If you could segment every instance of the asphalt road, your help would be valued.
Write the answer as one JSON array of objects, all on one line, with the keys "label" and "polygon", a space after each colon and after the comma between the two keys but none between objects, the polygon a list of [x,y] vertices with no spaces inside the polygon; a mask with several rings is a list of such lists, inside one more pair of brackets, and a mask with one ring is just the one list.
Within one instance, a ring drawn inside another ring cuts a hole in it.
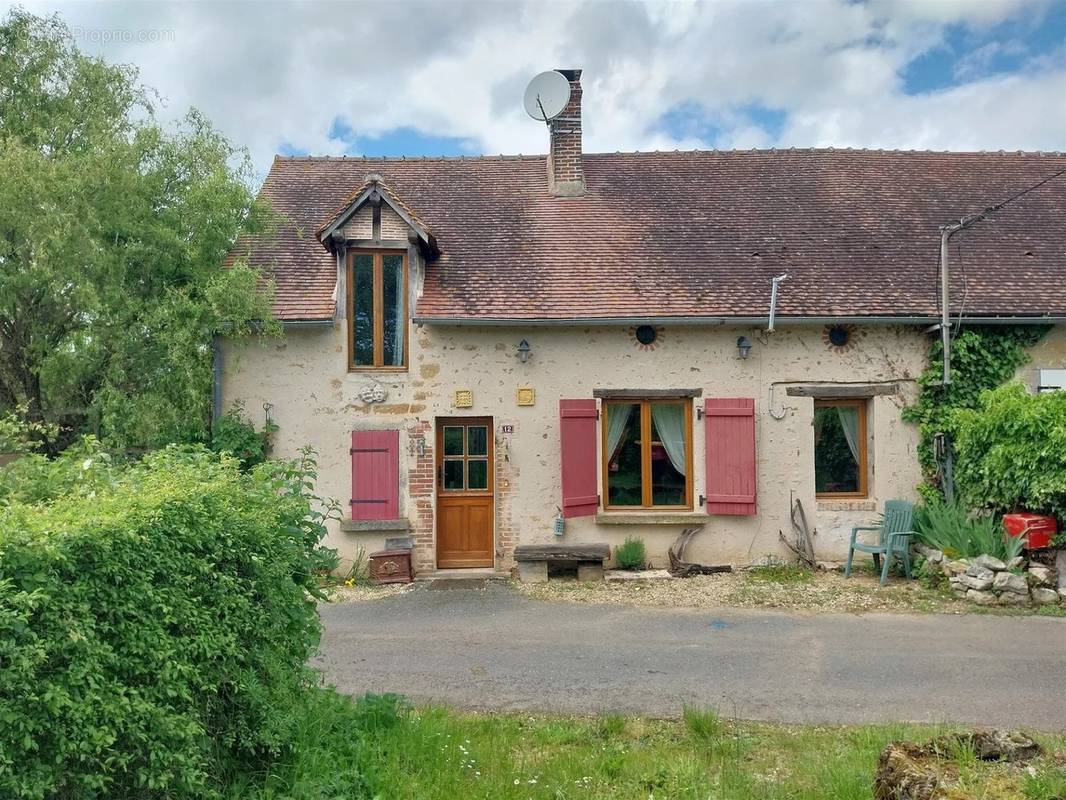
[{"label": "asphalt road", "polygon": [[585,715],[609,711],[658,717],[677,716],[683,703],[715,706],[725,716],[794,723],[951,722],[1066,730],[1066,619],[974,615],[806,614],[733,609],[645,609],[528,601],[498,582],[469,589],[420,585],[401,595],[369,602],[322,605],[325,633],[317,663],[340,690],[351,693],[395,691],[416,700],[472,710],[529,711]]}]

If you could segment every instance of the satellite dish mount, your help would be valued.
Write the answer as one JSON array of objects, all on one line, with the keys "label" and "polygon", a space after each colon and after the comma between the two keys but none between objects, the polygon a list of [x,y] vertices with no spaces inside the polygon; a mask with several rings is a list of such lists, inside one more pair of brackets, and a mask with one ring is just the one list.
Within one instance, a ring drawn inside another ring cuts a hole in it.
[{"label": "satellite dish mount", "polygon": [[570,100],[571,90],[570,82],[565,75],[557,71],[548,71],[539,74],[532,79],[528,85],[524,96],[524,106],[527,113],[530,117],[548,124],[563,112]]}]

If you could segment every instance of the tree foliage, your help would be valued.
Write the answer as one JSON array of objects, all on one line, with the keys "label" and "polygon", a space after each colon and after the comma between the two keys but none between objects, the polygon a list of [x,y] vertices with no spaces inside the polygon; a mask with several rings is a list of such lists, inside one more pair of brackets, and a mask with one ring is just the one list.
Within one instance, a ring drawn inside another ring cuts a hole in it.
[{"label": "tree foliage", "polygon": [[1001,512],[1022,510],[1055,514],[1066,521],[1066,392],[1051,392],[1033,395],[1020,383],[1014,382],[982,394],[978,409],[962,409],[955,413],[956,447],[955,476],[959,494],[971,507],[986,508]]},{"label": "tree foliage", "polygon": [[274,757],[285,756],[301,723],[308,689],[318,681],[307,663],[320,637],[313,572],[324,560],[319,543],[325,533],[320,501],[311,495],[314,462],[267,462],[245,473],[235,460],[197,449],[170,446],[133,463],[117,464],[83,440],[83,454],[69,449],[53,460],[30,455],[0,471],[10,478],[0,500],[0,795],[5,798],[217,798],[219,776],[227,773],[256,774]]},{"label": "tree foliage", "polygon": [[945,387],[942,383],[942,342],[937,338],[930,344],[929,365],[918,379],[921,392],[918,402],[903,410],[903,419],[918,424],[921,436],[918,454],[928,486],[940,488],[940,481],[933,443],[934,435],[941,432],[955,438],[955,411],[978,407],[982,392],[999,386],[1013,377],[1017,369],[1028,361],[1027,349],[1041,340],[1049,330],[1049,326],[988,326],[963,329],[952,341],[952,382]]},{"label": "tree foliage", "polygon": [[147,447],[170,441],[206,440],[210,414],[211,338],[226,326],[238,333],[269,317],[269,290],[258,290],[259,275],[243,264],[221,271],[219,266],[241,228],[261,230],[270,217],[253,199],[251,162],[194,110],[171,130],[156,121],[152,93],[140,85],[134,67],[113,65],[81,53],[59,17],[39,18],[16,8],[0,24],[0,411],[26,405],[31,420],[63,423],[69,438],[88,429],[119,447]]}]

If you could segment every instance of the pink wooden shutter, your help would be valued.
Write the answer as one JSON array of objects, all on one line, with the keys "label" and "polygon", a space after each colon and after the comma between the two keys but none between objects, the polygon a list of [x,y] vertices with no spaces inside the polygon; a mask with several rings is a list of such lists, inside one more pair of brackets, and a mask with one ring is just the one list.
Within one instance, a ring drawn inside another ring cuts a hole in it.
[{"label": "pink wooden shutter", "polygon": [[727,515],[756,515],[756,475],[754,398],[708,398],[705,402],[707,513]]},{"label": "pink wooden shutter", "polygon": [[598,509],[596,446],[597,416],[596,401],[592,399],[563,400],[560,404],[561,466],[562,486],[562,512],[564,518],[594,515]]},{"label": "pink wooden shutter", "polygon": [[379,520],[399,518],[399,430],[385,430],[381,431],[353,431],[351,448],[352,478],[351,519],[356,520]]}]

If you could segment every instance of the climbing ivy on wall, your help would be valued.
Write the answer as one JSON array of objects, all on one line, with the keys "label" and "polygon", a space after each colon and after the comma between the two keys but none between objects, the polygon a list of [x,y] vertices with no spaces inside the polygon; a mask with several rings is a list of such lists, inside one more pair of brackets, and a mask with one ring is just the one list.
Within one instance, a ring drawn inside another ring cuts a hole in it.
[{"label": "climbing ivy on wall", "polygon": [[934,434],[944,432],[953,438],[954,430],[952,416],[956,409],[978,407],[981,392],[998,386],[1012,378],[1016,370],[1030,359],[1026,349],[1041,341],[1051,326],[989,326],[964,329],[952,341],[952,382],[946,386],[942,385],[942,343],[938,337],[929,347],[929,364],[918,380],[920,391],[918,402],[904,409],[903,418],[919,426],[921,437],[918,454],[928,489],[940,489],[934,447]]}]

